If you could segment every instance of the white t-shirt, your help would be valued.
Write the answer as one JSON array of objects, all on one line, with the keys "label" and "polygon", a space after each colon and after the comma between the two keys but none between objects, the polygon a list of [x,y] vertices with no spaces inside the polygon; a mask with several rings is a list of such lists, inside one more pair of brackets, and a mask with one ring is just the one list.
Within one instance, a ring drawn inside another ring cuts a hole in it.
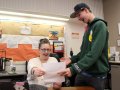
[{"label": "white t-shirt", "polygon": [[[29,84],[33,84],[42,85],[48,87],[52,87],[53,85],[53,83],[48,83],[44,82],[44,77],[43,76],[37,77],[35,75],[31,74],[31,71],[33,67],[35,67],[42,68],[42,64],[39,57],[35,58],[33,58],[29,60],[27,70],[28,68],[28,72],[27,79]],[[45,63],[54,63],[58,62],[56,58],[52,57],[49,57],[48,61]]]}]

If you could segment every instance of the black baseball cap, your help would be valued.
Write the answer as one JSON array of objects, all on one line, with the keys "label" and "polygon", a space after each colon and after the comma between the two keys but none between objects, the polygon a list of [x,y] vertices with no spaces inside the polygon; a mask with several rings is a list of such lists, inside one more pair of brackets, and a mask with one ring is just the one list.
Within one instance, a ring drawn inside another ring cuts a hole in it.
[{"label": "black baseball cap", "polygon": [[76,16],[79,12],[85,8],[89,9],[90,11],[90,7],[86,4],[84,3],[80,3],[78,4],[74,7],[74,11],[70,16],[70,18],[76,18]]}]

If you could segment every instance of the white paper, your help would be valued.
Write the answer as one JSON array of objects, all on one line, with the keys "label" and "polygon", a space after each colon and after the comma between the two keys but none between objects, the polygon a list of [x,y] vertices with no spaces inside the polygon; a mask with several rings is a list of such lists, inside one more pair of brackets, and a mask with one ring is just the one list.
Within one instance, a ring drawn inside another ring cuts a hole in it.
[{"label": "white paper", "polygon": [[46,74],[44,76],[45,82],[64,82],[65,81],[65,77],[63,76],[61,76],[57,73],[63,70],[65,70],[66,66],[64,62],[60,62],[58,63],[47,63],[43,64],[43,67],[46,72]]},{"label": "white paper", "polygon": [[114,47],[110,47],[110,54],[115,54],[116,50],[116,49],[115,45]]},{"label": "white paper", "polygon": [[30,34],[31,34],[31,27],[27,26],[22,26],[20,32],[22,34],[27,34],[25,35]]},{"label": "white paper", "polygon": [[7,43],[7,48],[18,48],[18,41],[16,37],[15,36],[13,37],[9,37]]},{"label": "white paper", "polygon": [[80,34],[77,32],[73,32],[71,33],[72,39],[79,39],[80,38]]},{"label": "white paper", "polygon": [[19,44],[32,44],[32,40],[30,39],[33,39],[28,36],[22,36],[22,38],[19,42]]}]

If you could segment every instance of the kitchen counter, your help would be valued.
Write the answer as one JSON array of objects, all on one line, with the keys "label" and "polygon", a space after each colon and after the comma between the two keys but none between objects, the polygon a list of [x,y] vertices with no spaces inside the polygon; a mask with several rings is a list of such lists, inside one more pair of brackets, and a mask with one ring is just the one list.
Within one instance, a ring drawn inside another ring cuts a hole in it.
[{"label": "kitchen counter", "polygon": [[6,81],[4,80],[15,81],[25,81],[27,76],[27,73],[25,72],[18,72],[14,73],[4,72],[0,72],[0,81]]},{"label": "kitchen counter", "polygon": [[25,72],[18,72],[14,73],[6,72],[0,72],[0,77],[11,76],[24,75],[28,74]]},{"label": "kitchen counter", "polygon": [[109,64],[112,65],[120,65],[120,61],[109,61]]}]

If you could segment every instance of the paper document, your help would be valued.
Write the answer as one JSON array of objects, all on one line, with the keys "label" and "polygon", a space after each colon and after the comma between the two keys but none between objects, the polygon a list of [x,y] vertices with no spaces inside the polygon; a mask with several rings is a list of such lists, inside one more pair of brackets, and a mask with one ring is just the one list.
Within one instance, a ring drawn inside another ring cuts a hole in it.
[{"label": "paper document", "polygon": [[46,73],[44,76],[45,83],[46,82],[64,82],[65,81],[65,77],[63,76],[58,75],[58,72],[65,70],[66,67],[65,62],[59,62],[57,63],[47,63],[43,64],[43,67]]}]

